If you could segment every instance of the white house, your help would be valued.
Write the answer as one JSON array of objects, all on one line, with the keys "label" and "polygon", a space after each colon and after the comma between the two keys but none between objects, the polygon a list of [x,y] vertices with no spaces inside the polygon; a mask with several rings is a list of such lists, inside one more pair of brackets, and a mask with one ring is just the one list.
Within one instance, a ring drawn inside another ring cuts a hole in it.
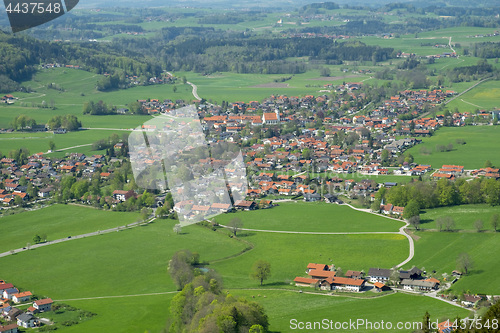
[{"label": "white house", "polygon": [[20,315],[17,318],[17,325],[18,325],[25,328],[31,328],[35,326],[35,318],[34,316],[30,314],[25,313]]},{"label": "white house", "polygon": [[52,310],[51,309],[52,303],[53,303],[52,299],[48,298],[44,299],[38,300],[33,303],[33,307],[39,311],[37,312],[43,312]]},{"label": "white house", "polygon": [[392,272],[390,269],[370,268],[368,275],[369,281],[373,283],[375,282],[379,282],[384,283],[389,280],[390,277]]},{"label": "white house", "polygon": [[30,291],[24,291],[26,292],[17,293],[13,295],[12,296],[12,300],[14,303],[18,303],[30,301],[32,294]]}]

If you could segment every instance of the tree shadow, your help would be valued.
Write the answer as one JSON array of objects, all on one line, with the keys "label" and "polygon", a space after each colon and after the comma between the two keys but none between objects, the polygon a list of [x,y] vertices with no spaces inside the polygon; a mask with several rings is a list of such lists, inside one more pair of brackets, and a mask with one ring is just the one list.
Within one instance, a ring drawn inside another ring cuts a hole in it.
[{"label": "tree shadow", "polygon": [[264,283],[263,286],[287,286],[290,285],[284,282],[272,282],[270,283]]},{"label": "tree shadow", "polygon": [[255,232],[247,231],[242,231],[238,233],[237,232],[237,237],[243,238],[248,237],[255,236],[256,234]]}]

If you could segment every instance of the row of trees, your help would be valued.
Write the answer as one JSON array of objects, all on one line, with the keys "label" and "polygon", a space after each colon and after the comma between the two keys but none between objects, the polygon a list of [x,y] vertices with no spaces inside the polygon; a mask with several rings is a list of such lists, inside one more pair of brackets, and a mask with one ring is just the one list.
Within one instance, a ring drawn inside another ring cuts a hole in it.
[{"label": "row of trees", "polygon": [[485,203],[493,206],[500,205],[500,182],[494,179],[477,178],[470,181],[460,178],[458,180],[452,181],[445,179],[441,179],[436,182],[432,182],[414,181],[405,185],[399,185],[389,189],[383,188],[375,195],[379,205],[382,199],[386,202],[391,203],[396,206],[407,207],[412,200],[421,209],[433,208],[443,206],[450,206],[464,204],[474,204]]},{"label": "row of trees", "polygon": [[116,110],[117,110],[116,106],[109,105],[109,106],[104,102],[101,100],[97,102],[92,101],[84,103],[83,108],[83,114],[98,115],[103,115],[116,114]]}]

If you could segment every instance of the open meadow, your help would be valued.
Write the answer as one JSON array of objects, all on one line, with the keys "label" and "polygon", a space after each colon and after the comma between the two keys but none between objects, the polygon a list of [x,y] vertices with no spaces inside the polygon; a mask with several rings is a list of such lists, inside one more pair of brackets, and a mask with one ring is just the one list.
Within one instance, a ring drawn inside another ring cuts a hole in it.
[{"label": "open meadow", "polygon": [[[288,332],[293,330],[289,320],[295,319],[302,322],[321,322],[324,318],[336,322],[346,322],[363,319],[367,322],[391,322],[396,329],[397,322],[410,323],[413,327],[401,330],[394,329],[390,332],[410,332],[419,328],[412,323],[421,323],[426,310],[431,314],[431,321],[453,319],[458,316],[462,318],[470,315],[470,311],[458,308],[428,297],[411,295],[401,293],[391,294],[376,298],[362,299],[343,297],[342,294],[334,296],[318,295],[288,291],[260,291],[230,290],[234,296],[243,296],[256,301],[264,307],[270,319],[270,330],[274,332]],[[358,332],[379,332],[382,330],[368,329],[364,324],[355,331]],[[353,329],[341,330],[334,329],[335,332],[353,332]],[[306,332],[332,331],[317,329]]]},{"label": "open meadow", "polygon": [[278,207],[267,209],[245,212],[223,214],[216,218],[217,222],[224,225],[229,225],[232,218],[239,218],[243,224],[243,228],[252,229],[283,231],[314,232],[397,232],[404,223],[371,214],[356,211],[344,205],[330,204],[320,202],[316,203],[294,202],[280,202]]},{"label": "open meadow", "polygon": [[476,231],[475,221],[480,220],[483,222],[483,226],[482,231],[493,231],[490,221],[492,216],[496,214],[500,216],[500,206],[492,206],[485,204],[478,204],[476,205],[466,205],[447,207],[443,207],[425,210],[420,216],[421,220],[421,224],[420,227],[424,229],[437,229],[436,224],[436,219],[440,217],[447,216],[452,217],[455,222],[455,230],[461,230]]},{"label": "open meadow", "polygon": [[[424,164],[430,164],[434,169],[438,169],[445,165],[461,165],[468,169],[482,168],[487,160],[491,161],[493,165],[500,166],[500,148],[497,144],[500,138],[500,129],[496,126],[468,126],[457,128],[442,127],[431,137],[423,138],[422,144],[417,145],[409,149],[406,153],[413,154],[415,163]],[[453,150],[446,152],[438,152],[435,148],[439,145],[447,146],[450,142],[453,146]],[[463,139],[466,143],[463,145],[457,144],[457,139]]]},{"label": "open meadow", "polygon": [[500,254],[500,250],[498,246],[500,239],[500,234],[496,233],[468,233],[446,232],[417,232],[414,234],[421,238],[415,241],[415,256],[411,262],[407,265],[409,269],[413,264],[419,268],[424,268],[429,272],[436,270],[436,278],[443,279],[442,273],[446,273],[450,276],[452,271],[457,269],[456,261],[458,256],[462,253],[468,253],[473,262],[473,267],[469,274],[463,277],[451,287],[454,292],[460,292],[483,293],[496,295],[500,294],[500,269],[498,266],[498,258]]},{"label": "open meadow", "polygon": [[44,208],[3,217],[0,220],[3,230],[9,230],[9,233],[0,233],[0,252],[3,252],[23,247],[28,243],[34,244],[33,237],[37,234],[40,236],[45,235],[48,241],[64,238],[73,235],[78,235],[125,225],[135,222],[139,219],[139,213],[130,213],[106,211],[71,205],[55,205]]}]

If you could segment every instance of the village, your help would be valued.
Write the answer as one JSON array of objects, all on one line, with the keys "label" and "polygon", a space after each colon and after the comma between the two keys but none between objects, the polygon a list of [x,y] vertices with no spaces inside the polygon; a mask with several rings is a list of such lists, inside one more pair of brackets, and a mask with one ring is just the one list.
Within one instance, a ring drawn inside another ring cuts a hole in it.
[{"label": "village", "polygon": [[[29,328],[40,327],[42,323],[41,319],[34,315],[45,313],[52,310],[53,301],[50,298],[36,299],[32,301],[33,294],[29,291],[20,292],[13,284],[0,280],[0,290],[1,294],[0,301],[0,314],[2,323],[0,325],[0,332],[5,333],[17,333],[19,327],[24,328]],[[24,310],[20,310],[19,306],[25,308],[25,304],[32,302],[32,304]],[[11,302],[17,304],[14,306],[10,305]]]}]

